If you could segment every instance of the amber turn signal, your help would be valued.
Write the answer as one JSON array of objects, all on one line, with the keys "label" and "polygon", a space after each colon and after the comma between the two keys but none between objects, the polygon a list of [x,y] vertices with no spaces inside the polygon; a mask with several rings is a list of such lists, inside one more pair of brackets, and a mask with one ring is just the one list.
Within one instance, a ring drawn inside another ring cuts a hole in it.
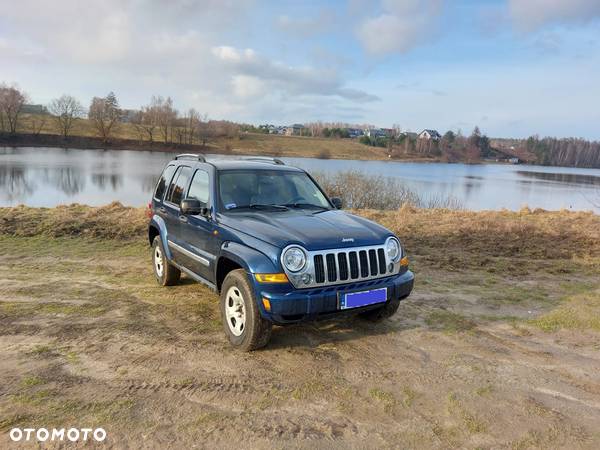
[{"label": "amber turn signal", "polygon": [[260,283],[286,283],[289,281],[286,274],[284,273],[275,273],[273,274],[255,274],[255,276],[256,280]]},{"label": "amber turn signal", "polygon": [[263,296],[262,301],[263,305],[266,311],[269,312],[271,311],[271,307],[270,300],[264,297]]},{"label": "amber turn signal", "polygon": [[408,257],[404,256],[400,261],[400,265],[406,267],[409,265],[409,261]]}]

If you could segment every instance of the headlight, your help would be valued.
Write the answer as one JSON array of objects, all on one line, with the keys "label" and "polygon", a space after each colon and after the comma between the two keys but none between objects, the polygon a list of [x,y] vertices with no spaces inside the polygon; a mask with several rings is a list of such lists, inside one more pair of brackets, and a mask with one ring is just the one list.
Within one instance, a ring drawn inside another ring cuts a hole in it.
[{"label": "headlight", "polygon": [[283,252],[282,257],[282,263],[285,269],[291,272],[298,272],[304,268],[306,264],[306,254],[304,250],[299,247],[294,246],[288,248]]},{"label": "headlight", "polygon": [[394,262],[397,262],[401,255],[401,251],[399,242],[395,237],[391,237],[386,240],[385,248],[388,259]]}]

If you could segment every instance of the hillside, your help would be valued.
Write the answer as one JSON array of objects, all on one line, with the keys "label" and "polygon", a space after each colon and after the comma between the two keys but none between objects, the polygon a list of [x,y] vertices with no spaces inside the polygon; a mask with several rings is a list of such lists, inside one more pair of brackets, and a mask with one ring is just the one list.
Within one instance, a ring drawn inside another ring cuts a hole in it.
[{"label": "hillside", "polygon": [[[25,146],[67,146],[85,148],[121,148],[163,150],[185,150],[209,153],[244,154],[295,157],[312,157],[326,159],[351,159],[378,160],[389,159],[385,148],[374,147],[361,144],[357,140],[345,139],[275,135],[247,132],[238,132],[208,137],[204,146],[199,143],[191,144],[166,143],[158,133],[153,142],[147,141],[131,123],[120,123],[109,142],[104,142],[99,138],[91,122],[86,119],[76,119],[70,136],[66,139],[58,135],[51,117],[27,114],[23,116],[16,136],[0,135],[0,143]],[[401,159],[430,161],[435,159],[420,157],[416,155],[408,155]],[[39,133],[31,133],[35,128]]]}]

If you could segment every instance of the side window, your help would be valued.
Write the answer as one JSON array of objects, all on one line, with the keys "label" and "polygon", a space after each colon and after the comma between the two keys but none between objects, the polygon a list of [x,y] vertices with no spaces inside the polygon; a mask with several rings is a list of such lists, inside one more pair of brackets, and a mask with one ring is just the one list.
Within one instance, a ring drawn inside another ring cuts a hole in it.
[{"label": "side window", "polygon": [[165,200],[170,202],[178,206],[183,198],[183,194],[189,180],[190,175],[191,171],[190,167],[182,166],[178,168],[178,169],[175,175],[167,193]]},{"label": "side window", "polygon": [[209,200],[209,177],[208,173],[202,170],[197,170],[194,175],[190,187],[187,197],[195,199],[207,204]]},{"label": "side window", "polygon": [[159,200],[162,200],[167,187],[175,171],[175,165],[168,165],[164,170],[155,188],[154,197]]}]

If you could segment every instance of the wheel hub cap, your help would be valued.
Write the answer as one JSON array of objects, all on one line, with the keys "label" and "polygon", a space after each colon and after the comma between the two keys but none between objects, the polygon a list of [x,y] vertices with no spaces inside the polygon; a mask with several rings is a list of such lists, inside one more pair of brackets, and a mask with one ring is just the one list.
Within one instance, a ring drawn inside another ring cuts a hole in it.
[{"label": "wheel hub cap", "polygon": [[154,261],[156,272],[159,277],[161,277],[163,273],[164,267],[163,257],[162,252],[159,246],[157,246],[154,251]]},{"label": "wheel hub cap", "polygon": [[228,289],[226,296],[225,312],[227,323],[231,332],[236,336],[240,336],[244,330],[245,326],[245,320],[246,316],[245,309],[245,303],[240,289],[234,286]]}]

